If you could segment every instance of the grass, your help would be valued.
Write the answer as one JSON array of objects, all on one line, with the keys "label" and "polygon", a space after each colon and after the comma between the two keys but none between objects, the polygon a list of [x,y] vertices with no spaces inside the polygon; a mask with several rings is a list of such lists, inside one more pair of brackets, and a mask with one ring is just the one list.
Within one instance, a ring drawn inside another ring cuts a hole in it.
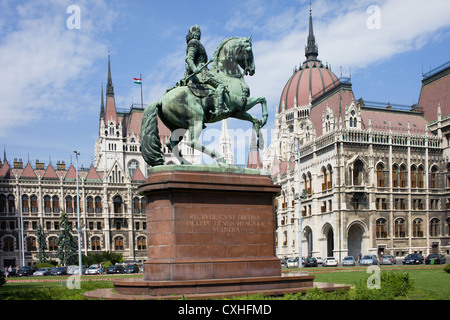
[{"label": "grass", "polygon": [[[29,280],[17,282],[8,281],[4,286],[0,287],[0,300],[82,300],[84,292],[90,291],[101,288],[113,288],[112,279],[122,277],[136,277],[136,275],[103,275],[101,276],[83,276],[80,290],[67,288],[65,281],[69,277],[34,277],[25,279],[19,278],[21,280]],[[382,266],[381,271],[395,270],[408,273],[413,282],[414,288],[406,297],[401,297],[402,300],[450,300],[450,273],[444,272],[443,267],[413,266],[402,266],[390,267]],[[303,269],[316,277],[315,282],[326,282],[330,283],[354,285],[363,280],[369,275],[366,271],[367,267],[343,268],[324,268],[320,267]],[[261,294],[254,297],[247,297],[247,299],[260,299],[264,298]],[[292,298],[288,296],[283,298],[287,299]],[[16,278],[8,279],[9,280],[16,280]],[[36,282],[40,280],[44,282]]]}]

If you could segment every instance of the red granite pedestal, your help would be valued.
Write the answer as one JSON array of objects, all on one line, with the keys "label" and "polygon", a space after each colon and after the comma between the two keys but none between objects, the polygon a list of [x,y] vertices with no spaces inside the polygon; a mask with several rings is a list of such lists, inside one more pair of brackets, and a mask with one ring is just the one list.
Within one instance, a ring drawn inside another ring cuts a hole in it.
[{"label": "red granite pedestal", "polygon": [[274,196],[280,192],[280,187],[273,184],[271,178],[255,170],[239,169],[220,170],[206,166],[197,171],[192,167],[185,168],[165,166],[151,172],[146,182],[140,186],[139,192],[147,196],[147,225],[148,259],[144,264],[144,272],[143,279],[123,279],[114,281],[115,291],[123,297],[139,295],[148,299],[172,298],[178,296],[200,297],[234,295],[260,292],[281,294],[289,292],[298,292],[313,287],[313,276],[298,275],[282,276],[280,260],[275,256],[274,233],[276,226],[276,217],[273,205]]}]

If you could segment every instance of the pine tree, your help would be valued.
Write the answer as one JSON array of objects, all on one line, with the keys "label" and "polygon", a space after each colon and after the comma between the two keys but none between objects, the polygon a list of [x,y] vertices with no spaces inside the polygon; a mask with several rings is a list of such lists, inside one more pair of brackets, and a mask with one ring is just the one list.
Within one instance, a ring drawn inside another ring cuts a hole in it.
[{"label": "pine tree", "polygon": [[61,265],[76,265],[78,260],[78,248],[77,241],[72,234],[72,227],[70,224],[66,213],[62,209],[61,214],[60,223],[61,229],[60,233],[56,241],[58,248],[56,255],[60,260]]},{"label": "pine tree", "polygon": [[47,253],[46,255],[47,245],[45,236],[44,231],[41,224],[39,223],[37,231],[38,249],[38,259],[39,263],[46,263],[47,261]]}]

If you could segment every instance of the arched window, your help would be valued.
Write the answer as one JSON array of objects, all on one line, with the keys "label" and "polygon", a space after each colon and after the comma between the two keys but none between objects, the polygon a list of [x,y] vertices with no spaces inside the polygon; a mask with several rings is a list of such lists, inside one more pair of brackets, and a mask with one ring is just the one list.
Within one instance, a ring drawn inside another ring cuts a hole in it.
[{"label": "arched window", "polygon": [[124,250],[124,241],[123,237],[119,236],[114,239],[114,249],[117,250]]},{"label": "arched window", "polygon": [[139,200],[136,196],[134,199],[133,197],[133,213],[135,214],[139,214],[140,212],[140,205]]},{"label": "arched window", "polygon": [[405,221],[403,218],[399,218],[395,220],[395,237],[398,238],[404,238],[406,235],[405,225]]},{"label": "arched window", "polygon": [[51,207],[50,196],[46,195],[45,197],[44,195],[44,212],[47,213],[51,213]]},{"label": "arched window", "polygon": [[75,212],[73,210],[73,200],[71,196],[67,196],[66,199],[66,211],[67,213],[71,213]]},{"label": "arched window", "polygon": [[424,188],[424,169],[422,165],[421,164],[418,168],[417,180],[417,184],[418,188]]},{"label": "arched window", "polygon": [[430,188],[437,188],[437,178],[438,168],[435,166],[434,165],[431,169],[430,174]]},{"label": "arched window", "polygon": [[435,237],[439,236],[439,219],[435,218],[432,218],[430,222],[430,235],[431,237]]},{"label": "arched window", "polygon": [[98,237],[93,237],[91,240],[91,250],[96,251],[102,250],[101,249],[101,239]]},{"label": "arched window", "polygon": [[22,212],[27,213],[30,211],[29,204],[29,199],[28,195],[22,195]]},{"label": "arched window", "polygon": [[358,159],[358,160],[354,162],[353,167],[353,185],[362,185],[364,181],[363,182],[364,169],[364,165],[362,161]]},{"label": "arched window", "polygon": [[323,177],[322,190],[323,191],[327,190],[327,171],[325,167],[322,167],[321,172]]},{"label": "arched window", "polygon": [[399,173],[400,179],[400,188],[406,188],[407,186],[406,178],[407,176],[406,167],[403,163],[400,167],[400,175]]},{"label": "arched window", "polygon": [[147,202],[145,197],[144,196],[141,200],[141,213],[144,214],[146,213],[146,210]]},{"label": "arched window", "polygon": [[381,218],[376,221],[376,237],[379,238],[387,238],[387,232],[386,223],[386,219],[382,218]]},{"label": "arched window", "polygon": [[393,164],[392,169],[392,187],[394,188],[398,188],[399,186],[399,168],[397,164]]},{"label": "arched window", "polygon": [[415,219],[413,222],[413,237],[423,237],[422,222],[422,220],[420,219]]},{"label": "arched window", "polygon": [[386,187],[385,186],[385,181],[383,172],[384,170],[384,166],[382,163],[378,163],[380,164],[377,164],[376,169],[377,183],[377,187],[382,188]]},{"label": "arched window", "polygon": [[115,196],[113,200],[114,204],[114,213],[123,213],[122,197],[118,196],[119,195]]},{"label": "arched window", "polygon": [[414,165],[412,165],[410,169],[410,174],[411,188],[417,188],[417,167]]},{"label": "arched window", "polygon": [[9,195],[8,198],[8,209],[10,213],[15,213],[15,197],[13,195]]},{"label": "arched window", "polygon": [[331,165],[329,165],[327,166],[328,176],[328,182],[327,180],[328,186],[327,184],[328,189],[331,189],[332,188],[333,174],[333,170]]},{"label": "arched window", "polygon": [[98,196],[96,197],[95,198],[95,213],[102,213],[102,202],[100,197]]},{"label": "arched window", "polygon": [[33,195],[30,198],[31,212],[36,213],[38,212],[38,205],[37,196]]},{"label": "arched window", "polygon": [[58,246],[56,242],[57,238],[55,237],[50,237],[48,241],[48,245],[49,251],[56,251],[58,250]]},{"label": "arched window", "polygon": [[141,236],[137,238],[137,249],[140,250],[146,250],[147,248],[146,241],[145,237]]},{"label": "arched window", "polygon": [[310,172],[307,173],[308,187],[308,195],[311,195],[312,193],[312,177]]},{"label": "arched window", "polygon": [[26,250],[29,251],[37,251],[36,240],[36,238],[34,237],[27,237],[26,240]]},{"label": "arched window", "polygon": [[87,213],[94,213],[94,202],[92,197],[90,196],[89,195],[86,199],[87,203]]},{"label": "arched window", "polygon": [[58,196],[53,196],[52,199],[52,203],[53,213],[59,213],[60,211],[59,199]]}]

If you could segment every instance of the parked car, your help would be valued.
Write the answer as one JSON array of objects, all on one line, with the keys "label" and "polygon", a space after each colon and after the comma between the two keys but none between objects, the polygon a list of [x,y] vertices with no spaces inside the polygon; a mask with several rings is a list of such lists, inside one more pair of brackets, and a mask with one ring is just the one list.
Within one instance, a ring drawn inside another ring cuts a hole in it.
[{"label": "parked car", "polygon": [[106,273],[109,274],[115,274],[124,273],[124,269],[122,265],[113,265],[115,266],[111,266],[107,268]]},{"label": "parked car", "polygon": [[378,259],[376,255],[365,255],[361,258],[360,263],[360,265],[377,265],[378,263]]},{"label": "parked car", "polygon": [[139,273],[139,268],[137,264],[129,264],[125,267],[124,272],[125,273]]},{"label": "parked car", "polygon": [[100,268],[99,264],[95,264],[91,265],[86,271],[86,274],[100,274]]},{"label": "parked car", "polygon": [[[76,266],[71,269],[72,275],[78,275],[80,274],[80,270],[79,266]],[[87,274],[86,273],[87,268],[83,265],[81,268],[81,275]]]},{"label": "parked car", "polygon": [[35,271],[37,271],[37,268],[34,266],[25,266],[21,268],[20,267],[18,274],[19,277],[26,276],[26,277],[31,276],[32,276]]},{"label": "parked car", "polygon": [[445,264],[446,262],[445,256],[441,254],[429,254],[425,259],[425,264],[431,264],[429,263],[436,264]]},{"label": "parked car", "polygon": [[316,258],[311,257],[307,257],[309,258],[306,258],[304,266],[307,267],[316,267],[318,266]]},{"label": "parked car", "polygon": [[333,266],[337,267],[338,265],[338,264],[337,260],[333,257],[327,257],[324,261],[323,265],[324,267]]},{"label": "parked car", "polygon": [[391,255],[383,255],[380,259],[380,265],[391,265],[396,264],[396,262],[395,257],[394,257]]},{"label": "parked car", "polygon": [[52,268],[50,271],[50,275],[66,275],[67,273],[67,267],[55,267],[57,268]]},{"label": "parked car", "polygon": [[298,259],[288,259],[287,262],[287,267],[290,268],[297,268],[298,266]]},{"label": "parked car", "polygon": [[322,257],[316,257],[317,263],[318,264],[322,265],[323,264],[323,260]]},{"label": "parked car", "polygon": [[408,254],[402,262],[404,265],[409,264],[422,264],[424,263],[424,259],[422,255],[418,254]]},{"label": "parked car", "polygon": [[45,276],[50,275],[50,268],[41,268],[39,269],[33,273],[33,276]]},{"label": "parked car", "polygon": [[344,258],[342,264],[344,266],[355,266],[355,260],[353,256],[347,256],[345,257]]}]

